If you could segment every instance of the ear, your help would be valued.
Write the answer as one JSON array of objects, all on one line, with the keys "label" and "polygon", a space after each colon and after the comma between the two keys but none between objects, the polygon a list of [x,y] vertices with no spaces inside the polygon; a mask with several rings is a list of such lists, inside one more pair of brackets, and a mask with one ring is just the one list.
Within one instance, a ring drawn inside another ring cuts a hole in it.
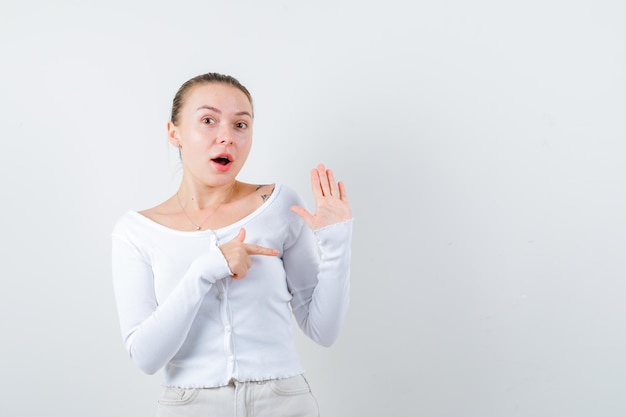
[{"label": "ear", "polygon": [[178,129],[171,121],[168,121],[167,125],[168,135],[168,139],[169,141],[174,147],[179,148],[180,144]]}]

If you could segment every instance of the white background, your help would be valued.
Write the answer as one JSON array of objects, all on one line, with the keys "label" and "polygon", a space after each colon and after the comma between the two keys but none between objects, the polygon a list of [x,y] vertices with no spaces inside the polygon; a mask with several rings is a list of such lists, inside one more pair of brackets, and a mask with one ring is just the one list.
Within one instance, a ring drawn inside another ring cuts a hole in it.
[{"label": "white background", "polygon": [[625,416],[625,353],[626,152],[626,28],[622,0],[433,1],[158,1],[32,1],[2,0],[0,7],[0,178],[2,182],[0,325],[0,416],[153,416],[161,377],[143,375],[127,358],[119,332],[110,276],[110,234],[113,224],[127,209],[145,209],[169,197],[179,183],[177,154],[167,144],[165,128],[173,95],[182,82],[200,73],[215,71],[235,75],[252,91],[256,101],[255,143],[242,181],[287,183],[311,201],[307,173],[317,162],[325,162],[346,182],[355,217],[352,307],[338,344],[326,350],[299,336],[298,343],[308,375],[325,417],[424,416],[484,417]]}]

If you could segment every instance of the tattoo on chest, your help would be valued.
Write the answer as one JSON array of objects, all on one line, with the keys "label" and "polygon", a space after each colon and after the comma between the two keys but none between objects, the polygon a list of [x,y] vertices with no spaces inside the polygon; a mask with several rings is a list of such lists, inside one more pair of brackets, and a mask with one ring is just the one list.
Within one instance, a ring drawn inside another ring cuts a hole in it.
[{"label": "tattoo on chest", "polygon": [[[272,189],[268,192],[270,193],[264,193],[260,195],[260,196],[264,203],[270,196],[271,196],[274,190],[274,187],[272,187]],[[255,191],[257,191],[266,185],[258,185]]]}]

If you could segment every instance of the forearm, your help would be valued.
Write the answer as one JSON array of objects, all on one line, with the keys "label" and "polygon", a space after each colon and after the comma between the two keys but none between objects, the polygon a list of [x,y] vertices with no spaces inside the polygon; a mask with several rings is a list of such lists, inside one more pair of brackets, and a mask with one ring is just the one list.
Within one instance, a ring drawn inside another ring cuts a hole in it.
[{"label": "forearm", "polygon": [[306,278],[308,282],[294,282],[294,297],[292,304],[296,318],[301,328],[311,339],[324,346],[329,346],[335,341],[344,322],[349,306],[351,245],[352,220],[332,225],[314,232],[317,245],[314,249],[319,250],[321,254],[316,265],[301,264],[297,275]]},{"label": "forearm", "polygon": [[215,247],[196,259],[167,298],[159,303],[156,299],[152,274],[148,266],[140,262],[126,250],[122,243],[118,243],[117,248],[114,243],[114,283],[122,334],[126,348],[133,361],[142,371],[151,374],[163,367],[178,351],[184,342],[194,321],[202,302],[216,280],[228,276],[228,267],[220,251]]}]

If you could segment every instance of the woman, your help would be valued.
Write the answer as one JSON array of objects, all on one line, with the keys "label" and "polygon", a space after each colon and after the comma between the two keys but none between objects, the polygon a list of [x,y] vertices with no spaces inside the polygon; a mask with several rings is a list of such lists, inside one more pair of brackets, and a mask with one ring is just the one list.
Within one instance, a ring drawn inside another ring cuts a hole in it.
[{"label": "woman", "polygon": [[141,212],[129,211],[119,219],[112,234],[113,250],[113,280],[123,339],[130,356],[140,369],[151,374],[164,367],[164,392],[158,404],[158,416],[319,416],[317,405],[306,380],[295,348],[291,314],[306,335],[321,345],[330,346],[337,337],[348,307],[350,248],[352,218],[344,184],[335,182],[332,172],[321,165],[311,171],[311,180],[315,201],[315,213],[311,214],[303,206],[303,200],[291,189],[281,184],[259,185],[244,183],[236,179],[250,152],[254,114],[252,99],[247,89],[231,76],[210,73],[195,77],[183,84],[175,96],[168,128],[168,141],[179,150],[182,164],[182,179],[178,191],[162,204]]}]

